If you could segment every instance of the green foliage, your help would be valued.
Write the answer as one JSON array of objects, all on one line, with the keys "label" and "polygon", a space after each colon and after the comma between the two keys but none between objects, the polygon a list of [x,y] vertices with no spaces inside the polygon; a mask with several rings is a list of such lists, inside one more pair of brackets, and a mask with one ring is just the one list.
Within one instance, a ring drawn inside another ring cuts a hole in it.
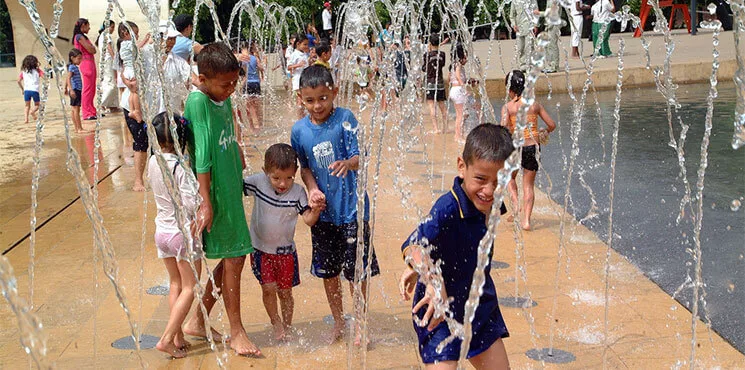
[{"label": "green foliage", "polygon": [[13,40],[13,35],[11,21],[10,17],[5,0],[0,0],[0,54],[10,54],[14,53]]}]

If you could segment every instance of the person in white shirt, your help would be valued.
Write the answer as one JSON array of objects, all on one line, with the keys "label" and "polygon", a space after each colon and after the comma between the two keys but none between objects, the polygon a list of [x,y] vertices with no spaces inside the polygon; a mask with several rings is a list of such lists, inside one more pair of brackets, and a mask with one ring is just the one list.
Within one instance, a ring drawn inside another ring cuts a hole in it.
[{"label": "person in white shirt", "polygon": [[303,70],[309,66],[309,54],[310,50],[308,44],[308,38],[300,32],[296,37],[294,45],[294,50],[288,61],[288,69],[292,76],[292,87],[293,95],[295,95],[297,100],[297,117],[300,119],[305,116],[305,111],[298,94],[300,87],[300,77]]},{"label": "person in white shirt", "polygon": [[571,35],[572,57],[579,58],[579,47],[581,39],[581,35],[583,30],[583,10],[591,9],[589,5],[583,4],[582,0],[575,0],[571,8],[571,17],[570,21]]},{"label": "person in white shirt", "polygon": [[[610,13],[615,12],[615,8],[611,0],[597,0],[591,9],[591,12],[593,20],[592,28],[593,40],[593,54],[597,53],[597,58],[604,58],[611,55],[609,44],[610,31],[612,18]],[[600,47],[598,48],[598,43],[600,43]]]},{"label": "person in white shirt", "polygon": [[324,3],[324,9],[322,12],[323,33],[322,36],[324,38],[329,38],[333,33],[332,15],[331,10],[331,4],[329,0]]}]

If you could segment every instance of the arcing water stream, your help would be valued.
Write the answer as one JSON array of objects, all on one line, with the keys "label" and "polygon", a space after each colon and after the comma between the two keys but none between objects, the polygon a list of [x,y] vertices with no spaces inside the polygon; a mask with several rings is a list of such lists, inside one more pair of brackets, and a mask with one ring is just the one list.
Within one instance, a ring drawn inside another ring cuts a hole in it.
[{"label": "arcing water stream", "polygon": [[[342,49],[338,68],[339,106],[355,107],[360,126],[351,129],[357,134],[360,150],[360,166],[357,185],[358,209],[365,209],[366,194],[370,196],[371,249],[375,247],[375,216],[383,161],[392,163],[393,185],[404,209],[414,207],[420,223],[427,220],[427,212],[414,202],[412,190],[417,184],[408,178],[404,160],[384,161],[384,157],[403,158],[422,143],[422,157],[428,172],[427,187],[434,201],[436,189],[444,190],[445,179],[438,184],[434,164],[437,154],[422,133],[427,130],[423,111],[421,82],[425,79],[422,66],[427,44],[421,38],[450,36],[452,45],[461,44],[469,61],[464,65],[468,76],[481,82],[473,90],[478,97],[468,102],[469,126],[498,120],[487,93],[487,71],[498,64],[491,60],[493,43],[497,43],[499,66],[506,72],[501,42],[490,37],[486,62],[477,59],[473,41],[476,28],[465,17],[466,3],[456,0],[434,0],[429,2],[356,0],[344,4],[339,11],[335,36]],[[587,113],[585,100],[591,91],[597,117],[603,116],[593,77],[597,57],[583,63],[586,77],[579,96],[573,95],[568,61],[564,72],[573,112],[570,131],[571,148],[566,165],[566,181],[561,209],[552,306],[547,333],[539,333],[531,307],[522,306],[532,344],[537,347],[547,334],[548,356],[554,353],[562,267],[569,276],[568,238],[573,221],[566,219],[573,209],[573,181],[577,179],[592,205],[579,224],[607,216],[603,337],[603,365],[607,366],[605,352],[610,346],[609,327],[611,253],[614,243],[614,213],[615,173],[618,156],[624,71],[624,39],[619,44],[610,167],[608,209],[598,206],[594,185],[585,181],[585,169],[580,163],[584,143],[580,139]],[[698,171],[694,189],[688,181],[685,152],[687,131],[695,126],[680,115],[671,61],[676,42],[665,21],[657,21],[654,31],[663,36],[667,52],[662,67],[654,67],[654,78],[658,91],[666,99],[669,142],[680,170],[680,182],[684,190],[675,223],[690,249],[692,271],[679,290],[692,289],[692,339],[688,365],[693,369],[696,362],[697,328],[701,307],[706,325],[711,325],[704,288],[701,232],[704,225],[704,190],[714,106],[717,96],[718,46],[721,23],[704,21],[701,27],[713,30],[713,61]],[[437,313],[444,316],[452,335],[440,345],[461,339],[461,360],[465,359],[471,340],[471,323],[481,294],[500,219],[498,209],[511,172],[519,170],[529,107],[536,101],[535,87],[543,74],[551,35],[562,23],[561,13],[574,4],[568,1],[550,2],[543,18],[534,17],[535,26],[542,24],[552,30],[538,35],[530,59],[514,142],[517,149],[500,173],[494,206],[488,220],[488,232],[479,244],[478,262],[465,308],[465,322],[449,318],[450,307],[446,297],[438,297]],[[48,87],[52,73],[46,73],[42,83],[42,102],[37,123],[31,189],[29,264],[29,294],[27,303],[18,295],[12,270],[3,257],[0,263],[2,290],[18,320],[22,346],[40,368],[49,366],[40,318],[34,315],[34,270],[37,220],[36,213]],[[239,0],[234,7],[226,30],[221,25],[212,0],[197,0],[194,17],[206,9],[215,25],[214,40],[236,47],[255,39],[263,51],[275,49],[303,24],[295,9],[259,0]],[[64,115],[69,166],[94,231],[94,312],[100,308],[97,304],[97,254],[125,314],[138,352],[143,323],[134,319],[118,277],[118,262],[98,205],[97,180],[100,121],[96,122],[93,187],[84,175],[77,152],[72,146],[68,117]],[[152,61],[163,60],[162,35],[154,32],[154,44],[142,48],[136,57],[136,77],[140,85],[144,117],[152,117],[164,107],[171,117],[176,107],[171,107],[163,69]],[[363,343],[367,343],[371,324],[368,320],[369,301],[376,298],[370,284],[362,285],[370,275],[370,263],[362,263],[365,255],[363,227],[359,228],[357,239],[353,325],[361,330]],[[745,141],[745,64],[740,40],[745,29],[745,5],[739,0],[733,0],[738,69],[735,78],[737,101],[732,148],[740,148]],[[193,216],[182,206],[180,192],[160,150],[152,124],[146,129],[153,154],[166,177],[166,185],[175,205],[179,228],[187,239],[188,259],[196,276],[195,258],[200,241],[192,238],[186,225]],[[54,3],[54,19],[46,32],[33,1],[19,0],[29,13],[59,89],[65,61],[53,43],[63,10],[61,0]],[[519,295],[518,282],[522,282],[527,299],[532,297],[528,282],[524,232],[515,226],[513,236],[516,242],[515,299]],[[379,81],[370,94],[356,92],[354,74],[364,56],[373,62]],[[516,5],[508,0],[496,2],[497,14],[492,14],[483,0],[476,4],[480,17],[490,24],[492,37],[501,22],[508,23],[505,7]],[[208,341],[220,368],[229,365],[224,337],[221,351],[208,328],[222,322],[220,315],[211,321],[203,305],[199,305],[207,326]],[[368,368],[367,346],[355,347],[350,334],[347,349],[347,368]],[[152,30],[158,29],[160,20],[174,16],[159,13],[159,0],[137,1]],[[378,12],[386,12],[393,31],[392,40],[382,40],[395,47],[369,49],[370,32],[375,39],[385,29]],[[399,87],[395,74],[405,35],[412,43],[404,62],[410,83]],[[282,95],[269,86],[264,102],[265,109],[283,109]],[[250,131],[243,97],[235,93],[238,122],[245,132]],[[624,7],[612,17],[626,28],[626,23],[639,28],[639,19]],[[105,20],[128,18],[117,0],[109,0]],[[442,284],[438,262],[428,259],[424,262],[433,274],[433,285]],[[606,165],[604,133],[601,123],[599,137],[603,155],[595,167]],[[657,19],[666,20],[658,0],[649,0]],[[142,260],[144,255],[147,219],[142,219]],[[205,287],[198,280],[195,296],[200,303]],[[182,148],[175,144],[181,165],[188,169]],[[650,64],[648,41],[642,37],[648,68]],[[279,63],[282,57],[273,53],[266,60]],[[96,324],[94,315],[94,365],[96,353]],[[189,181],[196,194],[196,179],[189,175]],[[359,226],[363,224],[364,212],[357,212]],[[380,284],[381,297],[391,296]],[[172,133],[177,138],[175,123],[170,122]],[[677,140],[673,120],[680,126]],[[140,366],[147,366],[140,356]]]}]

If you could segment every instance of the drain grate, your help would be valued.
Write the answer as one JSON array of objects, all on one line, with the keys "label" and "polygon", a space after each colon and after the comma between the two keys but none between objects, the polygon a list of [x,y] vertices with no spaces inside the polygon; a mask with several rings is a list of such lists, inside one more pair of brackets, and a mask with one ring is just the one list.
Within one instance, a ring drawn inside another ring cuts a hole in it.
[{"label": "drain grate", "polygon": [[538,349],[531,349],[526,352],[526,356],[534,360],[539,361],[544,361],[548,363],[562,364],[571,362],[575,361],[576,357],[572,353],[565,351],[557,349],[543,348]]},{"label": "drain grate", "polygon": [[533,307],[537,306],[537,302],[536,302],[525,297],[517,297],[508,296],[504,297],[498,297],[498,303],[500,307],[523,308]]},{"label": "drain grate", "polygon": [[[113,348],[124,350],[135,350],[135,345],[134,340],[132,336],[126,336],[115,341],[111,344]],[[148,335],[141,335],[139,343],[140,343],[140,349],[150,349],[155,347],[159,340],[159,338],[154,336]]]},{"label": "drain grate", "polygon": [[146,290],[146,293],[150,295],[164,295],[164,296],[169,294],[169,287],[161,285],[158,285],[151,287]]}]

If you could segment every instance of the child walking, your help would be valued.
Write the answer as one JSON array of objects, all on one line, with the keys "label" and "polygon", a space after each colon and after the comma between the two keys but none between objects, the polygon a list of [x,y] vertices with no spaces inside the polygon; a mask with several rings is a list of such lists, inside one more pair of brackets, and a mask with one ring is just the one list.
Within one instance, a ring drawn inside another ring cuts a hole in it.
[{"label": "child walking", "polygon": [[[318,222],[311,228],[312,244],[312,275],[323,279],[327,298],[335,324],[328,338],[330,343],[340,338],[344,330],[342,291],[339,276],[341,272],[349,283],[350,291],[354,290],[355,272],[358,227],[363,227],[365,253],[363,258],[364,268],[370,263],[371,277],[380,274],[374,250],[370,251],[369,210],[367,194],[364,201],[364,210],[357,210],[356,172],[359,167],[359,151],[356,133],[358,122],[352,112],[344,108],[334,107],[334,100],[338,92],[330,71],[323,66],[313,65],[304,70],[299,82],[299,97],[310,114],[295,123],[292,129],[291,142],[301,164],[301,176],[308,190],[312,208],[325,206]],[[364,212],[364,225],[357,225],[357,211]],[[361,341],[361,331],[357,325],[355,342],[358,346]],[[367,276],[361,276],[364,293]]]},{"label": "child walking", "polygon": [[[230,96],[235,91],[239,76],[240,64],[228,46],[223,43],[217,42],[205,46],[197,57],[199,90],[191,92],[185,104],[184,117],[190,121],[189,152],[199,185],[199,193],[202,199],[197,214],[197,235],[201,234],[205,256],[212,259],[221,259],[213,271],[214,281],[208,284],[202,301],[209,313],[217,301],[212,293],[216,288],[222,293],[230,325],[230,346],[239,355],[261,356],[261,350],[248,339],[241,320],[240,291],[240,280],[246,256],[254,251],[245,216],[242,198],[244,158],[238,140],[242,136],[233,118],[233,111]],[[206,337],[206,326],[202,314],[198,312],[185,326],[184,332],[189,335]]]},{"label": "child walking", "polygon": [[303,105],[299,98],[300,81],[300,77],[304,69],[308,67],[309,63],[309,54],[310,50],[308,44],[308,39],[305,34],[299,33],[295,38],[293,46],[293,51],[288,62],[288,70],[291,74],[292,82],[292,96],[298,96],[296,107],[297,118],[300,119],[305,115]]},{"label": "child walking", "polygon": [[246,74],[246,79],[243,88],[243,94],[247,95],[246,103],[248,118],[251,128],[254,133],[258,133],[263,126],[263,115],[261,103],[261,82],[264,78],[264,71],[263,62],[260,55],[256,41],[250,42],[250,46],[244,45],[241,51],[241,56],[244,60],[241,64]]},{"label": "child walking", "polygon": [[78,66],[79,66],[82,61],[82,52],[79,50],[74,48],[69,51],[68,58],[68,74],[65,86],[65,94],[70,97],[71,114],[76,134],[84,132],[81,119],[81,100],[83,84],[82,83],[82,76]]},{"label": "child walking", "polygon": [[[176,358],[186,357],[186,341],[181,327],[192,305],[194,296],[193,289],[197,278],[194,274],[187,259],[188,252],[185,239],[179,228],[175,213],[175,206],[167,189],[164,175],[154,155],[149,159],[148,172],[157,209],[155,239],[158,256],[164,263],[169,276],[170,284],[169,299],[170,315],[164,332],[156,346],[158,350],[167,353]],[[187,175],[181,165],[175,151],[175,142],[168,125],[168,114],[164,112],[157,115],[152,122],[163,156],[180,192],[182,204],[187,215],[194,215],[196,201],[196,194],[187,182]],[[184,149],[186,132],[186,120],[175,114],[172,120],[175,122],[180,144]],[[197,273],[201,273],[201,247],[194,245],[194,262]],[[189,229],[191,224],[186,224],[184,228]]]},{"label": "child walking", "polygon": [[[249,176],[244,179],[244,195],[255,197],[250,226],[251,237],[255,250],[251,257],[251,266],[254,274],[261,285],[263,303],[274,329],[274,338],[278,341],[285,340],[292,323],[294,304],[292,288],[300,284],[298,260],[294,239],[295,228],[299,214],[307,225],[312,227],[318,221],[321,209],[317,204],[315,208],[309,207],[306,191],[298,184],[294,183],[295,175],[298,169],[296,153],[289,144],[279,143],[269,147],[265,154],[263,172]],[[277,299],[281,308],[281,317],[278,312]]]},{"label": "child walking", "polygon": [[[39,61],[34,55],[27,55],[23,60],[20,73],[17,82],[19,87],[22,91],[24,96],[25,108],[24,112],[25,122],[23,123],[29,123],[29,115],[36,119],[36,114],[39,108],[40,100],[39,89],[40,79],[43,75],[42,71],[39,67]],[[32,110],[30,102],[31,103],[32,98],[34,102],[34,107]]]},{"label": "child walking", "polygon": [[450,99],[453,101],[456,113],[455,130],[455,141],[460,143],[463,139],[464,113],[464,106],[468,97],[468,91],[466,88],[467,81],[465,67],[468,60],[465,50],[462,44],[457,44],[454,55],[457,60],[453,60],[450,71],[450,81],[451,85],[450,94]]},{"label": "child walking", "polygon": [[[509,132],[503,127],[487,123],[479,125],[468,134],[462,156],[457,159],[458,174],[450,192],[440,197],[433,206],[426,221],[420,224],[401,247],[408,266],[402,274],[399,286],[403,300],[413,299],[414,328],[418,338],[419,352],[426,369],[457,369],[462,340],[456,338],[440,351],[436,349],[451,333],[442,316],[435,314],[435,306],[452,299],[449,305],[449,316],[460,323],[464,323],[465,305],[468,300],[474,272],[477,266],[479,244],[487,230],[487,218],[491,211],[498,182],[498,172],[503,168],[504,162],[514,150]],[[476,369],[509,369],[509,363],[503,340],[509,335],[498,305],[496,290],[488,264],[484,271],[485,280],[472,323],[472,338],[466,356]],[[422,247],[432,247],[429,256],[433,264],[440,262],[443,285],[439,301],[434,291],[431,272],[425,263]],[[416,322],[421,322],[427,327],[419,326]]]},{"label": "child walking", "polygon": [[[534,203],[534,184],[536,175],[540,166],[537,157],[540,152],[540,144],[548,140],[548,134],[556,128],[556,124],[540,103],[536,102],[528,108],[527,117],[527,126],[523,132],[525,141],[522,149],[521,166],[523,170],[523,188],[522,207],[518,200],[518,191],[516,179],[518,171],[514,171],[508,187],[510,194],[513,210],[519,209],[522,218],[520,225],[523,230],[531,230],[530,220]],[[519,70],[513,70],[506,78],[510,100],[502,107],[501,118],[502,125],[507,127],[513,135],[516,127],[517,114],[522,104],[521,97],[525,83],[525,77],[523,72]],[[538,129],[538,120],[539,116],[546,123],[547,129]],[[514,219],[513,214],[507,220]]]}]

